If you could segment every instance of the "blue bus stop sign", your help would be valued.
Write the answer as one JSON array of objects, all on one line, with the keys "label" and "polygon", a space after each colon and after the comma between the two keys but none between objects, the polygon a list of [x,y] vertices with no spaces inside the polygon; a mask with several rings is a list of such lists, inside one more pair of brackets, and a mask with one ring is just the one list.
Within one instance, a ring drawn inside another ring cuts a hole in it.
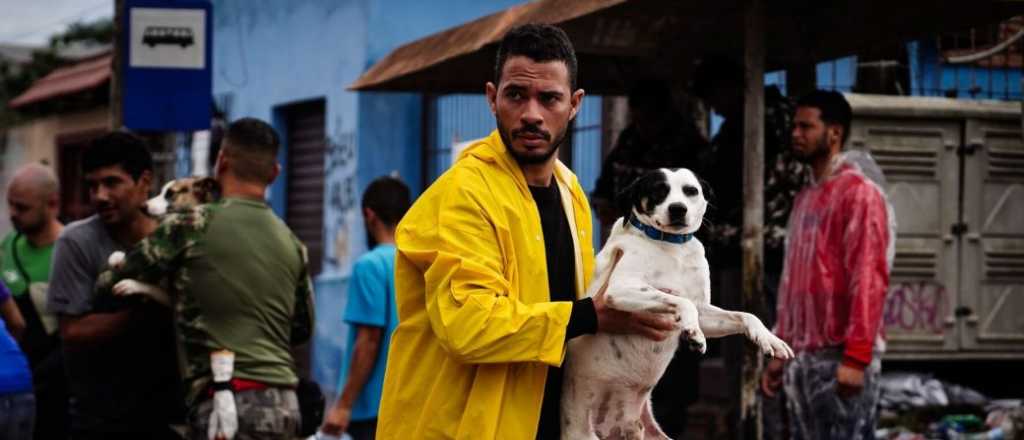
[{"label": "blue bus stop sign", "polygon": [[133,130],[156,131],[181,131],[204,130],[210,127],[211,113],[212,7],[209,1],[199,0],[126,0],[122,26],[123,32],[119,42],[122,56],[122,93],[124,126]]}]

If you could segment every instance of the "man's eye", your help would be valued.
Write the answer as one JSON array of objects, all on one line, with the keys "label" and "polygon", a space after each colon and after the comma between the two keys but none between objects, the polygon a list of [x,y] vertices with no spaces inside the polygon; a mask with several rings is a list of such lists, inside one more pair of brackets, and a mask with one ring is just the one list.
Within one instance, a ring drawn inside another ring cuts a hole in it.
[{"label": "man's eye", "polygon": [[684,186],[683,189],[683,193],[687,196],[691,197],[695,196],[699,194],[699,191],[696,187],[692,186]]}]

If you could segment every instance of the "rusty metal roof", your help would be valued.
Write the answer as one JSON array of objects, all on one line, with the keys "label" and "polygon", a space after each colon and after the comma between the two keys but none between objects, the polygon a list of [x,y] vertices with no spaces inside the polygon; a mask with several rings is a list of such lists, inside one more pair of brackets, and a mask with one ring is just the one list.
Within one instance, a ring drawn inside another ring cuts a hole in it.
[{"label": "rusty metal roof", "polygon": [[68,66],[56,69],[47,75],[35,81],[25,92],[11,100],[8,105],[11,108],[16,108],[31,104],[97,87],[106,83],[111,78],[111,66],[113,55],[109,53]]},{"label": "rusty metal roof", "polygon": [[[445,93],[458,92],[482,92],[486,80],[492,73],[497,41],[512,27],[531,22],[557,24],[567,32],[575,47],[579,61],[579,84],[590,93],[624,92],[637,78],[677,79],[688,75],[696,58],[708,52],[737,56],[742,55],[744,0],[691,1],[681,0],[537,0],[492,14],[403,45],[380,60],[348,87],[353,90],[410,91]],[[767,69],[778,69],[800,63],[829,60],[886,45],[896,45],[914,39],[999,21],[1024,12],[1024,0],[980,0],[969,2],[957,0],[840,0],[825,2],[806,0],[779,0],[766,3],[764,43]]]}]

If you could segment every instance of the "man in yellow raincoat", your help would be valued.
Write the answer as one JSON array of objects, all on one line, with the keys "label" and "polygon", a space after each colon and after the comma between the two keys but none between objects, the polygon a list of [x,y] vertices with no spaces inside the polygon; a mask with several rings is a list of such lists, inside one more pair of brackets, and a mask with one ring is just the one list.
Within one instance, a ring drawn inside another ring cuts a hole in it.
[{"label": "man in yellow raincoat", "polygon": [[641,333],[654,339],[664,339],[675,325],[670,318],[653,315],[633,315],[604,308],[603,297],[582,298],[593,271],[591,214],[585,195],[573,173],[555,158],[585,93],[576,87],[576,58],[570,42],[562,30],[548,25],[525,25],[509,31],[499,46],[494,82],[485,87],[498,130],[464,150],[457,163],[424,193],[398,225],[395,277],[399,324],[392,336],[378,424],[378,437],[386,439],[525,439],[558,437],[561,367],[569,338],[596,331]]}]

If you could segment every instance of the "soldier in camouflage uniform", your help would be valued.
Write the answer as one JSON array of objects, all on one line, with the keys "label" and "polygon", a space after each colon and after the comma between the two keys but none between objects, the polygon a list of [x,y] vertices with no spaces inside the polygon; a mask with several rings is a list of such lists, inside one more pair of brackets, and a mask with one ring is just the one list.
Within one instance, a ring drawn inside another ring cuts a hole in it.
[{"label": "soldier in camouflage uniform", "polygon": [[304,246],[264,202],[264,191],[280,170],[275,161],[279,142],[272,128],[262,121],[246,118],[229,125],[217,164],[217,180],[222,186],[223,200],[166,216],[156,231],[130,251],[121,267],[103,274],[97,282],[98,295],[108,295],[115,282],[128,278],[152,284],[167,278],[176,309],[176,319],[185,362],[184,376],[189,410],[190,439],[206,439],[212,405],[210,352],[226,349],[234,353],[234,369],[231,384],[238,413],[237,440],[294,438],[301,420],[294,388],[298,381],[290,348],[310,339],[313,323],[312,293]]}]

